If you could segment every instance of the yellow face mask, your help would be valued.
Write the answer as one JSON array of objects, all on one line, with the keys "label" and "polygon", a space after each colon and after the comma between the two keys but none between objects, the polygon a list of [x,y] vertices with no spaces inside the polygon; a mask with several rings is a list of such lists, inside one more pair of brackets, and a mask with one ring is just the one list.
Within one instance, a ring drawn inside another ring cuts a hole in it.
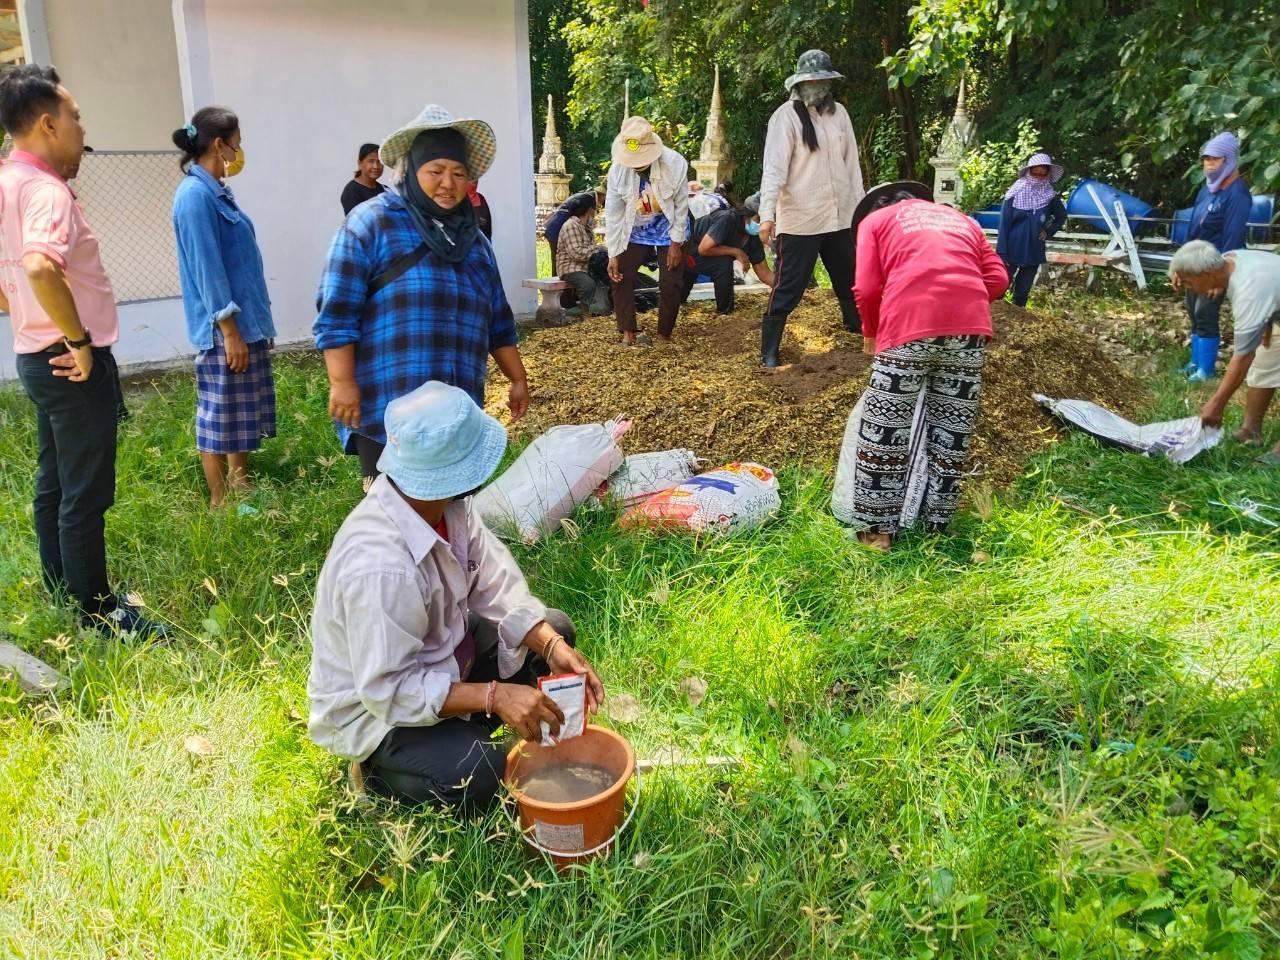
[{"label": "yellow face mask", "polygon": [[245,155],[242,148],[236,148],[233,159],[225,164],[224,177],[232,177],[238,174],[243,170],[245,162]]}]

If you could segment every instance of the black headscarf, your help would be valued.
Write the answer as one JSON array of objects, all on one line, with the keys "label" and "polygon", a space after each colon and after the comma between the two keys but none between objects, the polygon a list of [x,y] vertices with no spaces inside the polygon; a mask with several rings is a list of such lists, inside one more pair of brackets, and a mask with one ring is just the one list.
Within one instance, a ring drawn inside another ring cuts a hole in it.
[{"label": "black headscarf", "polygon": [[447,262],[459,263],[467,256],[479,232],[474,208],[465,190],[458,205],[447,211],[426,195],[417,179],[417,170],[430,161],[443,158],[468,165],[467,146],[462,134],[456,129],[446,128],[419,133],[410,148],[407,167],[399,188],[418,231],[433,253]]}]

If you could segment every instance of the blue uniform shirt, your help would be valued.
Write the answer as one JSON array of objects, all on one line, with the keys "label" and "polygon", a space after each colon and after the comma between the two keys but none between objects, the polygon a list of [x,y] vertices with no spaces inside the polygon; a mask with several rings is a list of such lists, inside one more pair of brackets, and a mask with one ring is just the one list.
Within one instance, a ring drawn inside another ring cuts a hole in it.
[{"label": "blue uniform shirt", "polygon": [[1011,199],[1006,199],[1003,203],[997,241],[997,253],[1005,263],[1011,266],[1032,266],[1046,263],[1046,242],[1039,237],[1042,230],[1050,237],[1056,234],[1066,221],[1067,213],[1061,199],[1055,196],[1049,203],[1034,210],[1025,210],[1014,207]]},{"label": "blue uniform shirt", "polygon": [[1253,201],[1249,190],[1242,177],[1237,177],[1228,187],[1216,193],[1211,193],[1206,185],[1202,187],[1197,197],[1191,218],[1188,240],[1200,239],[1212,243],[1221,253],[1246,248],[1246,228]]}]

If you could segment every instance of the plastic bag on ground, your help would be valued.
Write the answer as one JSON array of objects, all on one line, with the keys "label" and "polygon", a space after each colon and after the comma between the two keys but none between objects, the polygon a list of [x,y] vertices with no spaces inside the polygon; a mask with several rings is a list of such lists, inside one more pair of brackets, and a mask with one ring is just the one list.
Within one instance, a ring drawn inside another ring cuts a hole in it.
[{"label": "plastic bag on ground", "polygon": [[596,491],[596,496],[599,500],[612,499],[625,506],[632,506],[655,494],[671,488],[691,478],[697,472],[697,459],[693,451],[685,449],[669,450],[628,455],[620,468],[611,475]]},{"label": "plastic bag on ground", "polygon": [[[854,512],[855,479],[858,451],[862,435],[862,419],[866,393],[859,398],[848,419],[839,457],[832,493],[831,509],[837,519],[857,529],[865,529],[866,524],[857,519]],[[928,480],[928,454],[923,423],[925,408],[925,393],[922,389],[918,398],[911,428],[912,441],[909,451],[909,464],[904,488],[903,505],[897,524],[901,530],[911,529],[921,512]]]},{"label": "plastic bag on ground", "polygon": [[1033,394],[1033,399],[1061,419],[1105,443],[1151,456],[1162,455],[1176,464],[1185,464],[1201,452],[1217,445],[1223,436],[1221,428],[1205,428],[1198,415],[1143,425],[1136,424],[1095,403],[1079,400],[1056,400],[1040,394]]},{"label": "plastic bag on ground", "polygon": [[631,421],[609,421],[603,424],[565,425],[554,427],[534,440],[505,472],[476,495],[473,503],[487,524],[501,536],[514,536],[529,544],[554,531],[624,460],[617,442],[631,426]]},{"label": "plastic bag on ground", "polygon": [[626,511],[619,520],[620,526],[703,532],[733,533],[761,526],[779,511],[781,504],[777,481],[773,471],[759,464],[747,462],[736,462],[697,475],[678,485],[655,495]]}]

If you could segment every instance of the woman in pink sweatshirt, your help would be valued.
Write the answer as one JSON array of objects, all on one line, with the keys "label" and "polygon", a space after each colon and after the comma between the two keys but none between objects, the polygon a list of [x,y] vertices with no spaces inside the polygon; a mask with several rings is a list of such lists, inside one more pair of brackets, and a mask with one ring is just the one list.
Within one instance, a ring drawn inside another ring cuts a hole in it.
[{"label": "woman in pink sweatshirt", "polygon": [[[986,344],[992,334],[989,304],[1004,295],[1009,283],[1006,269],[976,222],[953,208],[933,203],[932,192],[921,183],[903,182],[877,186],[860,202],[853,220],[856,248],[855,298],[862,323],[865,352],[875,355],[868,387],[863,396],[855,478],[854,517],[866,527],[858,538],[868,545],[887,551],[896,535],[916,519],[903,514],[915,459],[922,449],[928,457],[920,508],[926,528],[935,533],[945,530],[958,504],[964,462],[975,423]],[[915,417],[921,403],[924,416]]]}]

